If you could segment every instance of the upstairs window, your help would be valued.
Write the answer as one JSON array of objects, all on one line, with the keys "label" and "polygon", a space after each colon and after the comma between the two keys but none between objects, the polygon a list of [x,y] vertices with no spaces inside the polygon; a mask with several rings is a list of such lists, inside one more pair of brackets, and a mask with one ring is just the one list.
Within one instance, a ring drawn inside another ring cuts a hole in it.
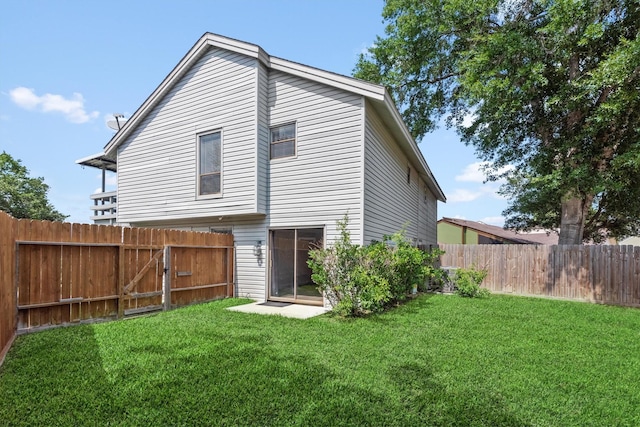
[{"label": "upstairs window", "polygon": [[198,195],[204,195],[221,194],[221,131],[211,133],[198,136],[199,163],[198,174]]},{"label": "upstairs window", "polygon": [[296,152],[296,126],[295,122],[290,124],[284,125],[271,128],[270,137],[270,155],[271,159],[282,158],[295,156]]}]

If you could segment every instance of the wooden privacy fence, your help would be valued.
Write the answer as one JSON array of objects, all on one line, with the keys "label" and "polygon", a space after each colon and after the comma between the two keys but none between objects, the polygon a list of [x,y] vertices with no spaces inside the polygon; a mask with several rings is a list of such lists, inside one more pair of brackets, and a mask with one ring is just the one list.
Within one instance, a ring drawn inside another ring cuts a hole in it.
[{"label": "wooden privacy fence", "polygon": [[63,223],[14,219],[0,211],[0,297],[0,349],[8,349],[15,333],[40,328],[99,319],[120,318],[127,315],[156,310],[162,310],[234,295],[234,251],[232,235],[171,230]]},{"label": "wooden privacy fence", "polygon": [[482,285],[493,292],[550,297],[586,301],[616,305],[640,307],[640,247],[627,246],[573,245],[550,246],[544,245],[475,245],[439,244],[440,249],[444,250],[445,254],[441,256],[441,265],[446,266],[467,268],[471,266],[488,270],[488,275]]}]

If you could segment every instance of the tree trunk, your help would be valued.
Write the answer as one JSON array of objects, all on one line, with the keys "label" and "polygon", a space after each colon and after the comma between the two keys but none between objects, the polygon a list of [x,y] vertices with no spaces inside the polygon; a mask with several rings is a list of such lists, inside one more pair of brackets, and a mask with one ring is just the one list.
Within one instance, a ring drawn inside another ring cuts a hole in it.
[{"label": "tree trunk", "polygon": [[565,196],[561,202],[561,219],[558,245],[579,245],[583,243],[584,229],[587,214],[594,197],[585,197],[575,196],[572,192]]}]

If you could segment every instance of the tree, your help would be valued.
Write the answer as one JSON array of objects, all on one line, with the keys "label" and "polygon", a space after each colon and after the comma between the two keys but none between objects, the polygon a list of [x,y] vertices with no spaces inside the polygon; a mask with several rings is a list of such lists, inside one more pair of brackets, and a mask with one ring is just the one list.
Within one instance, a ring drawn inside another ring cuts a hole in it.
[{"label": "tree", "polygon": [[420,138],[433,129],[440,118],[446,115],[448,125],[457,127],[463,141],[474,146],[479,157],[487,161],[488,180],[507,179],[501,190],[509,199],[506,226],[523,230],[539,227],[560,230],[560,244],[578,244],[585,240],[600,241],[606,237],[621,237],[640,232],[640,3],[636,0],[387,0],[383,12],[387,25],[385,32],[357,63],[354,76],[387,85],[415,137]]},{"label": "tree", "polygon": [[68,217],[55,210],[47,199],[48,185],[44,183],[44,177],[34,178],[29,177],[29,172],[26,167],[22,165],[20,160],[14,160],[10,155],[3,151],[0,155],[0,210],[4,211],[16,218],[26,218],[42,220],[58,221],[62,221]]}]

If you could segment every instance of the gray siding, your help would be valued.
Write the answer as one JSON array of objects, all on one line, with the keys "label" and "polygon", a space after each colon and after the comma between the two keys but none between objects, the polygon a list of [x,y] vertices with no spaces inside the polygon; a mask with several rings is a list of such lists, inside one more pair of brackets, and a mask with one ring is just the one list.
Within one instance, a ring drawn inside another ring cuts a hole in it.
[{"label": "gray siding", "polygon": [[[384,234],[391,234],[406,226],[406,237],[428,244],[436,244],[436,199],[426,187],[424,180],[419,176],[414,166],[410,164],[407,157],[400,149],[372,108],[367,108],[365,127],[365,173],[364,196],[364,243],[368,244],[373,240],[381,240]],[[407,182],[407,167],[411,167],[410,182]]]},{"label": "gray siding", "polygon": [[428,188],[425,183],[424,187],[423,198],[424,201],[421,204],[421,216],[423,212],[426,223],[424,227],[424,237],[422,237],[425,245],[430,245],[437,248],[437,201],[436,197]]},{"label": "gray siding", "polygon": [[[237,295],[263,301],[267,295],[268,232],[270,228],[316,227],[325,229],[326,244],[331,244],[337,236],[336,221],[348,213],[351,236],[354,242],[366,244],[407,226],[407,235],[428,244],[436,244],[436,199],[412,165],[410,184],[407,180],[408,160],[373,109],[366,108],[363,96],[286,73],[271,70],[254,58],[210,47],[149,113],[118,149],[118,222],[141,226],[156,226],[208,231],[212,228],[232,228],[235,237]],[[197,198],[197,134],[215,130],[222,130],[222,197]],[[269,127],[292,122],[297,124],[296,156],[270,160]],[[262,241],[262,257],[256,258],[253,250],[257,241]]]},{"label": "gray siding", "polygon": [[[257,212],[256,166],[257,82],[257,59],[211,47],[148,114],[118,151],[118,221],[123,223],[137,221],[205,217],[215,210],[215,215],[247,214]],[[197,199],[196,180],[197,133],[222,129],[222,198]]]},{"label": "gray siding", "polygon": [[336,221],[349,212],[351,237],[357,242],[361,242],[361,200],[362,194],[361,149],[364,138],[362,124],[363,97],[280,72],[271,72],[269,82],[269,117],[271,126],[293,122],[297,122],[297,152],[295,157],[276,159],[269,161],[269,224],[273,227],[318,226],[326,225],[327,241],[331,242],[336,236]]}]

